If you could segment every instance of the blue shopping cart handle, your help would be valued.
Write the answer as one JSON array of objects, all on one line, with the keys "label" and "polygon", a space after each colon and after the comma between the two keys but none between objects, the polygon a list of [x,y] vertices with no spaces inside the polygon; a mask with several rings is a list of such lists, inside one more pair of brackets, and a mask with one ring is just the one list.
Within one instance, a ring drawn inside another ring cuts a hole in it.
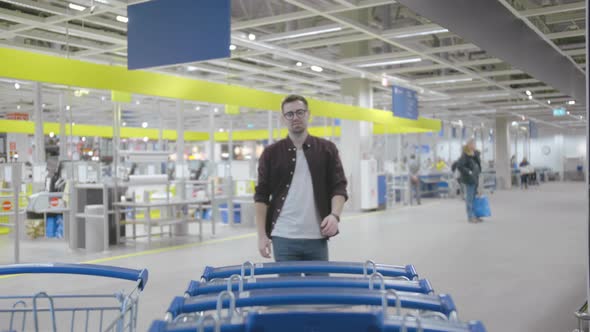
[{"label": "blue shopping cart handle", "polygon": [[[408,332],[418,332],[420,326],[424,332],[486,332],[484,325],[479,321],[459,322],[428,318],[420,318],[419,322],[410,317],[397,316],[384,318],[383,314],[376,312],[329,312],[295,311],[293,312],[252,312],[239,321],[225,322],[220,324],[219,331],[224,332],[280,331],[285,332],[295,332],[312,330],[316,332],[330,332],[334,331],[347,332],[375,331],[392,332],[401,332],[406,328]],[[149,332],[190,332],[199,331],[199,323],[191,322],[168,322],[156,319],[151,325]],[[209,319],[203,326],[205,332],[215,332],[214,321]]]},{"label": "blue shopping cart handle", "polygon": [[[335,277],[313,276],[301,277],[296,276],[292,277],[287,277],[247,278],[242,280],[243,291],[259,289],[280,288],[313,287],[325,287],[356,288],[369,289],[370,285],[370,278],[362,277]],[[386,279],[382,281],[385,289],[392,289],[398,291],[428,294],[433,293],[434,291],[429,281],[424,279],[414,281],[396,280]],[[218,293],[228,289],[227,280],[215,280],[209,282],[191,281],[185,293],[190,296],[195,296],[207,294]],[[232,284],[232,291],[238,291],[240,282],[241,281],[233,279]],[[382,282],[378,279],[373,279],[373,289],[380,289]]]},{"label": "blue shopping cart handle", "polygon": [[[282,274],[295,273],[327,273],[350,274],[364,274],[366,264],[362,263],[319,261],[297,261],[295,262],[285,262],[257,263],[253,264],[254,275]],[[375,272],[379,272],[386,277],[405,277],[411,280],[419,277],[413,265],[398,266],[379,264],[375,264],[375,269],[371,264],[366,267],[369,275]],[[207,281],[219,278],[228,278],[235,274],[241,274],[244,265],[233,265],[235,266],[215,267],[207,266],[204,271],[202,278]],[[245,270],[245,275],[250,276],[252,268],[249,265]]]},{"label": "blue shopping cart handle", "polygon": [[135,281],[139,281],[138,289],[143,290],[148,280],[148,269],[139,270],[103,265],[81,264],[47,263],[42,264],[26,264],[4,265],[0,266],[0,275],[25,274],[39,274],[43,273],[54,274],[71,274],[97,276]]},{"label": "blue shopping cart handle", "polygon": [[[362,305],[381,306],[385,291],[364,289],[346,288],[293,288],[291,289],[266,289],[247,291],[235,294],[235,307],[277,306],[290,305]],[[424,310],[443,313],[446,317],[457,311],[450,295],[428,295],[416,293],[398,292],[397,294],[402,308]],[[173,318],[181,314],[200,312],[216,309],[218,298],[217,294],[186,298],[177,296],[169,307],[168,312]],[[392,294],[386,293],[387,306],[397,306],[396,297]],[[229,298],[225,297],[222,302],[223,308],[227,308],[231,305]]]}]

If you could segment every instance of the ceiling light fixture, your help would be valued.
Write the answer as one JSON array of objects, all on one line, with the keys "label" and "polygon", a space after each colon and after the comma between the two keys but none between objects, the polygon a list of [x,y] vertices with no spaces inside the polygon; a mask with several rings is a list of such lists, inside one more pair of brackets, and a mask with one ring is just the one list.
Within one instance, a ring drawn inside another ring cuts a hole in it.
[{"label": "ceiling light fixture", "polygon": [[106,99],[105,95],[104,97],[103,95],[101,98],[101,101],[105,101]]},{"label": "ceiling light fixture", "polygon": [[20,88],[21,87],[19,83],[14,83],[14,86],[16,90],[19,90]]},{"label": "ceiling light fixture", "polygon": [[290,39],[302,37],[315,35],[332,32],[336,32],[342,30],[342,27],[328,27],[330,28],[326,28],[317,30],[313,30],[298,32],[299,33],[296,32],[292,34],[280,35],[275,37],[267,38],[269,39],[264,39],[265,42],[269,42],[279,40]]},{"label": "ceiling light fixture", "polygon": [[576,102],[573,100],[571,100],[566,103],[569,105],[575,105]]},{"label": "ceiling light fixture", "polygon": [[547,104],[551,105],[549,104],[551,104],[551,100],[547,100]]},{"label": "ceiling light fixture", "polygon": [[194,71],[198,70],[198,68],[194,66],[188,66],[186,67],[187,71]]},{"label": "ceiling light fixture", "polygon": [[232,51],[236,50],[237,48],[237,46],[233,44],[230,44],[229,46],[229,50]]},{"label": "ceiling light fixture", "polygon": [[362,68],[374,67],[381,66],[392,65],[409,63],[413,63],[422,61],[422,59],[420,58],[409,58],[405,59],[400,59],[381,62],[374,63],[370,63],[357,65],[357,67]]},{"label": "ceiling light fixture", "polygon": [[86,137],[82,137],[82,141],[85,142],[86,142]]},{"label": "ceiling light fixture", "polygon": [[144,142],[148,142],[149,140],[149,139],[147,136],[143,138],[143,140]]},{"label": "ceiling light fixture", "polygon": [[472,78],[460,78],[456,79],[450,79],[446,80],[434,81],[421,83],[419,83],[423,85],[436,84],[442,84],[451,83],[466,82],[471,81],[474,79]]},{"label": "ceiling light fixture", "polygon": [[147,122],[143,122],[142,124],[142,128],[147,128],[148,127],[148,123]]},{"label": "ceiling light fixture", "polygon": [[71,109],[70,105],[67,105],[66,108],[67,112],[68,111]]},{"label": "ceiling light fixture", "polygon": [[54,132],[50,132],[49,135],[49,137],[53,138],[55,136]]},{"label": "ceiling light fixture", "polygon": [[248,38],[251,42],[252,41],[256,40],[256,35],[252,33],[248,34]]},{"label": "ceiling light fixture", "polygon": [[138,99],[136,102],[136,105],[140,105],[140,101]]},{"label": "ceiling light fixture", "polygon": [[440,28],[442,29],[438,29],[420,32],[410,33],[398,35],[397,35],[392,38],[405,38],[419,36],[434,34],[440,33],[444,33],[448,32],[448,29]]},{"label": "ceiling light fixture", "polygon": [[224,130],[225,129],[221,128],[217,131],[222,132],[224,132]]},{"label": "ceiling light fixture", "polygon": [[529,90],[526,90],[525,92],[527,96],[531,96],[532,94],[533,93]]},{"label": "ceiling light fixture", "polygon": [[531,96],[530,94],[528,97],[529,100],[532,100],[533,98],[532,94]]},{"label": "ceiling light fixture", "polygon": [[21,105],[17,105],[17,110],[20,110],[21,109]]},{"label": "ceiling light fixture", "polygon": [[322,72],[323,70],[323,68],[322,67],[313,65],[313,66],[310,67],[311,70],[315,72]]},{"label": "ceiling light fixture", "polygon": [[74,122],[73,121],[71,125],[74,126],[77,124]]},{"label": "ceiling light fixture", "polygon": [[508,96],[511,94],[509,93],[494,93],[492,94],[486,94],[473,96],[473,98],[488,98],[499,97]]},{"label": "ceiling light fixture", "polygon": [[570,115],[571,114],[570,111],[567,111],[567,115]]},{"label": "ceiling light fixture", "polygon": [[124,127],[128,124],[125,122],[123,122],[122,125]]},{"label": "ceiling light fixture", "polygon": [[302,62],[298,62],[297,61],[296,66],[300,67],[304,64]]},{"label": "ceiling light fixture", "polygon": [[117,15],[116,18],[116,20],[122,23],[128,23],[129,20],[128,17],[123,16],[119,15]]},{"label": "ceiling light fixture", "polygon": [[214,113],[218,113],[219,109],[218,111],[218,108],[214,108]]},{"label": "ceiling light fixture", "polygon": [[201,110],[200,109],[200,106],[196,106],[195,109],[197,111]]},{"label": "ceiling light fixture", "polygon": [[69,8],[75,10],[79,11],[83,11],[87,8],[86,7],[72,3],[69,3]]}]

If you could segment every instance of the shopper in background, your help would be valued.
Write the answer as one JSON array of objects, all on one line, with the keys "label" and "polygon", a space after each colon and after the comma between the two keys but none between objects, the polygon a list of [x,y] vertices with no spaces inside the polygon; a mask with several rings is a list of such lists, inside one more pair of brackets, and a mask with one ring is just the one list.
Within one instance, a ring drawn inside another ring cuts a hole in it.
[{"label": "shopper in background", "polygon": [[410,178],[411,193],[410,194],[410,204],[413,205],[413,200],[414,202],[414,198],[419,206],[421,203],[421,192],[419,175],[420,171],[420,164],[413,153],[410,158],[409,168]]},{"label": "shopper in background", "polygon": [[310,135],[307,129],[310,113],[306,99],[298,95],[290,95],[284,99],[281,106],[283,122],[288,129],[288,137],[265,148],[259,160],[258,179],[255,196],[256,206],[256,219],[258,234],[258,248],[261,255],[268,259],[274,250],[275,261],[308,260],[329,260],[327,239],[337,234],[340,217],[347,195],[346,188],[347,182],[335,143]]},{"label": "shopper in background", "polygon": [[465,191],[465,198],[468,220],[470,222],[480,222],[484,220],[475,216],[473,208],[473,204],[477,194],[479,181],[479,177],[481,170],[480,152],[476,150],[475,142],[472,138],[464,147],[462,155],[457,163],[457,168],[461,175],[461,182]]},{"label": "shopper in background", "polygon": [[531,175],[530,163],[528,161],[526,157],[525,156],[519,165],[521,176],[521,188],[528,189],[529,180]]}]

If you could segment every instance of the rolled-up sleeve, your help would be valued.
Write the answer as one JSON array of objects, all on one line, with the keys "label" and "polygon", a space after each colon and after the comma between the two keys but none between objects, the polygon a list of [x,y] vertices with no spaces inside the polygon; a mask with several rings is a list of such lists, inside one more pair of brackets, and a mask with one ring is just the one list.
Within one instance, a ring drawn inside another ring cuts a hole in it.
[{"label": "rolled-up sleeve", "polygon": [[265,149],[262,154],[259,161],[258,170],[258,183],[255,189],[255,193],[254,198],[255,202],[264,203],[268,205],[271,192],[270,191],[270,162],[268,150]]},{"label": "rolled-up sleeve", "polygon": [[339,195],[345,197],[346,200],[348,200],[347,187],[347,181],[337,147],[332,143],[330,146],[330,157],[328,175],[329,173],[329,186],[330,198],[334,197]]}]

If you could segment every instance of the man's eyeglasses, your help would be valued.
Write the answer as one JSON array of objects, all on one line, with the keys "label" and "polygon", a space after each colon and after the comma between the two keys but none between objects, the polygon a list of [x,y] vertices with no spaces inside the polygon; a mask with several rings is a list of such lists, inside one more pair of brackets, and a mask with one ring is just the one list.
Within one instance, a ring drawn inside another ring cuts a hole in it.
[{"label": "man's eyeglasses", "polygon": [[302,119],[306,113],[308,111],[304,109],[298,109],[300,110],[285,112],[287,113],[283,113],[283,116],[288,120],[293,120],[296,115],[298,117],[296,118]]}]

